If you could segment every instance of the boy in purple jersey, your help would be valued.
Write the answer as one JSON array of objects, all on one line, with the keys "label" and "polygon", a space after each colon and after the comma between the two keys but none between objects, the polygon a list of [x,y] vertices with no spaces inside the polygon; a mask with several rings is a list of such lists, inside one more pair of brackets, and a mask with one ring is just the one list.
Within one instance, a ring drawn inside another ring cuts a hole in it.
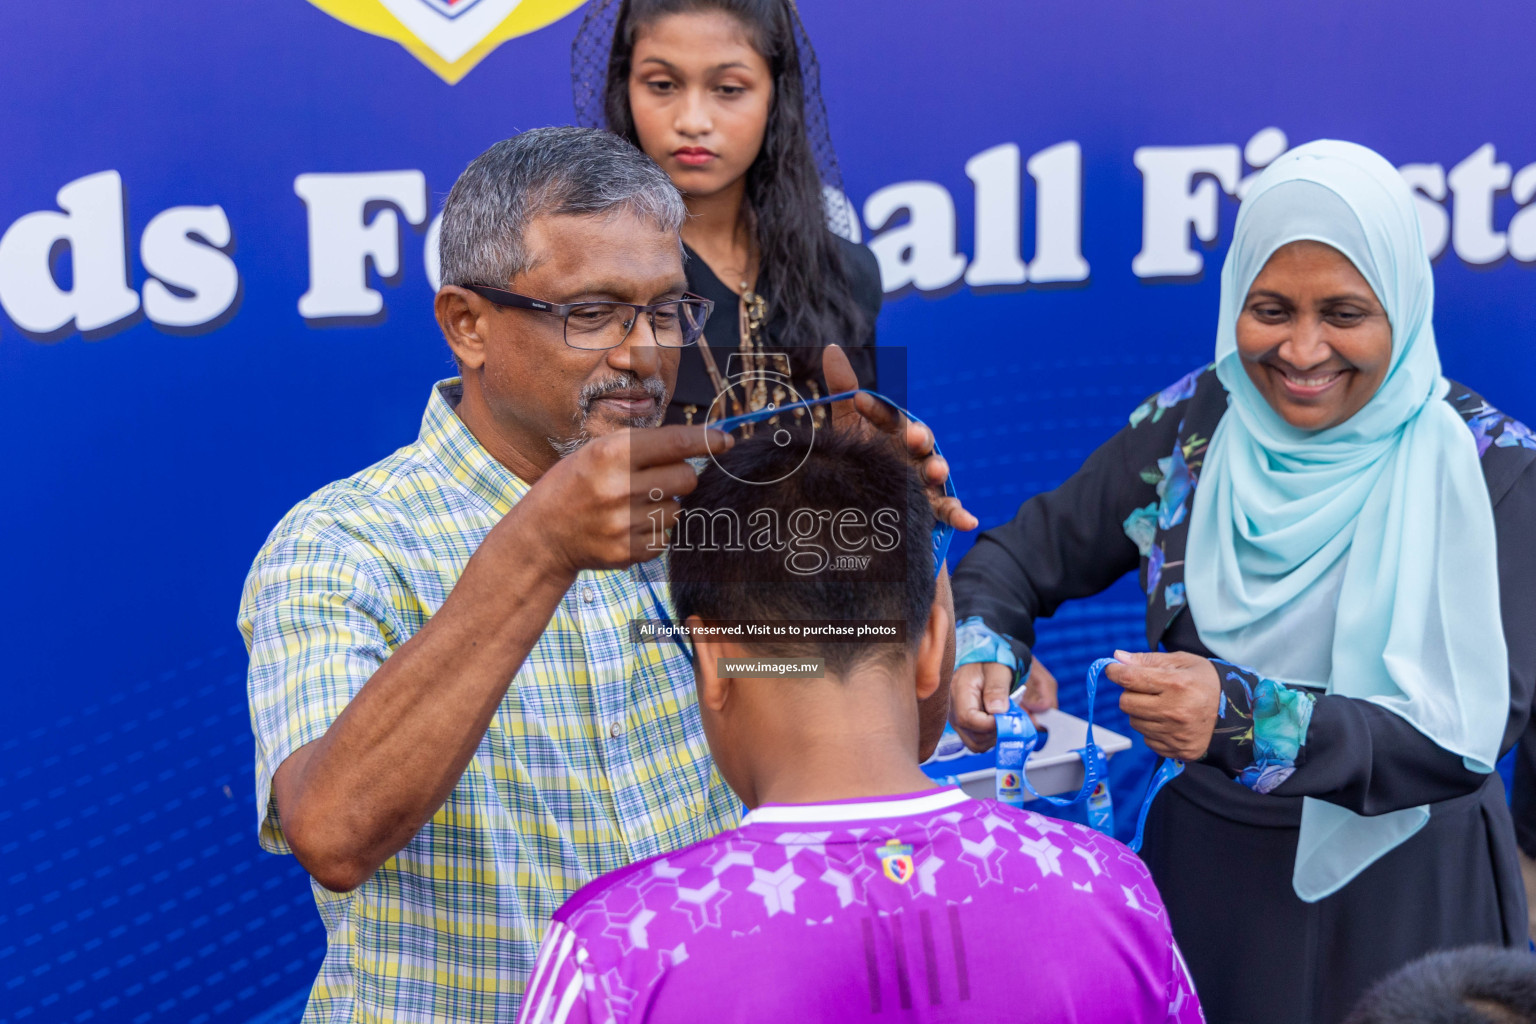
[{"label": "boy in purple jersey", "polygon": [[[765,432],[717,459],[684,503],[669,562],[677,616],[691,625],[776,621],[906,621],[906,642],[766,639],[693,641],[700,714],[719,772],[750,809],[740,827],[706,842],[607,874],[578,891],[555,916],[526,993],[519,1020],[528,1024],[731,1021],[1071,1021],[1083,1024],[1202,1021],[1199,1005],[1149,872],[1123,845],[1092,830],[934,786],[918,767],[941,735],[953,662],[954,616],[946,571],[934,576],[931,509],[917,476],[888,444],[821,430],[812,446],[779,444]],[[763,678],[761,661],[775,658],[822,659],[822,678]],[[730,523],[761,526],[771,520],[792,530],[785,546],[741,544]],[[827,528],[810,537],[805,513]],[[877,544],[878,522],[897,526]],[[833,561],[850,549],[870,558]],[[760,662],[749,670],[720,660]],[[710,530],[690,532],[700,514]]]}]

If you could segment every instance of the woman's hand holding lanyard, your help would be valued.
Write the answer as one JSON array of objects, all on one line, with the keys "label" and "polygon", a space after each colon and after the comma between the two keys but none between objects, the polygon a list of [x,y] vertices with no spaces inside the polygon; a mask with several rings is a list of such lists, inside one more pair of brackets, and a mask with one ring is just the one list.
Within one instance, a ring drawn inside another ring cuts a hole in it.
[{"label": "woman's hand holding lanyard", "polygon": [[1116,663],[1107,666],[1104,675],[1125,690],[1118,705],[1154,752],[1164,757],[1195,761],[1204,756],[1211,743],[1220,707],[1221,681],[1215,666],[1207,659],[1187,652],[1156,652],[1134,653],[1115,651]]}]

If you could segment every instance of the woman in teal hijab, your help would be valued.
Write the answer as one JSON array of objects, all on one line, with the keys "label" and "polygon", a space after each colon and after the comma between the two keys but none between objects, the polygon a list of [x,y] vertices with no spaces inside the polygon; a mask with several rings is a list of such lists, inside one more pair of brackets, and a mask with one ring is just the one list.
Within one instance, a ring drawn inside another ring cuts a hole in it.
[{"label": "woman in teal hijab", "polygon": [[[1096,592],[1138,565],[1148,597],[1148,653],[1119,652],[1107,674],[1124,689],[1121,706],[1155,752],[1190,762],[1154,805],[1145,851],[1211,1021],[1339,1021],[1369,983],[1429,950],[1485,942],[1525,946],[1524,900],[1510,819],[1494,764],[1522,730],[1536,679],[1536,435],[1442,374],[1433,329],[1433,279],[1410,190],[1386,160],[1359,145],[1323,140],[1292,150],[1259,175],[1245,197],[1224,268],[1214,362],[1150,398],[1066,485],[1028,501],[1013,521],[985,534],[954,575],[963,650],[995,651],[1002,636],[1025,665],[1035,620],[1067,599]],[[974,746],[988,743],[988,668],[968,665],[955,677],[952,718]]]}]

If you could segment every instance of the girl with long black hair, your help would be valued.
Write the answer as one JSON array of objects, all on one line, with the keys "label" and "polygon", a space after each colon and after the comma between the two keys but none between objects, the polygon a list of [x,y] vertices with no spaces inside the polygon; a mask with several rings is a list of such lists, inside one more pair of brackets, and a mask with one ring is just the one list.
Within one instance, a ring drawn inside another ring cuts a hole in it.
[{"label": "girl with long black hair", "polygon": [[[846,350],[862,386],[874,387],[874,325],[882,297],[877,263],[869,249],[848,239],[856,230],[853,212],[844,195],[820,93],[817,60],[791,0],[594,0],[573,46],[573,73],[578,120],[622,134],[658,162],[682,192],[691,215],[682,232],[689,289],[716,302],[703,344],[684,350],[668,421],[698,422],[823,393],[819,350],[831,342]],[[754,378],[754,386],[732,387],[743,372]]]}]

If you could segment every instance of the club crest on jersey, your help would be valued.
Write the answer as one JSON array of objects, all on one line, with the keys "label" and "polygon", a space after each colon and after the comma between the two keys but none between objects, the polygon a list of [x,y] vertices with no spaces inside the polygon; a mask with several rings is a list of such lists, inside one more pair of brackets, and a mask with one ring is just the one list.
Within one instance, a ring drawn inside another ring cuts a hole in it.
[{"label": "club crest on jersey", "polygon": [[912,877],[915,871],[912,856],[912,846],[893,839],[877,849],[885,877],[898,884],[906,884]]},{"label": "club crest on jersey", "polygon": [[312,4],[343,23],[367,33],[394,40],[451,85],[457,82],[502,42],[538,30],[567,15],[581,5],[582,0],[308,0]]}]

